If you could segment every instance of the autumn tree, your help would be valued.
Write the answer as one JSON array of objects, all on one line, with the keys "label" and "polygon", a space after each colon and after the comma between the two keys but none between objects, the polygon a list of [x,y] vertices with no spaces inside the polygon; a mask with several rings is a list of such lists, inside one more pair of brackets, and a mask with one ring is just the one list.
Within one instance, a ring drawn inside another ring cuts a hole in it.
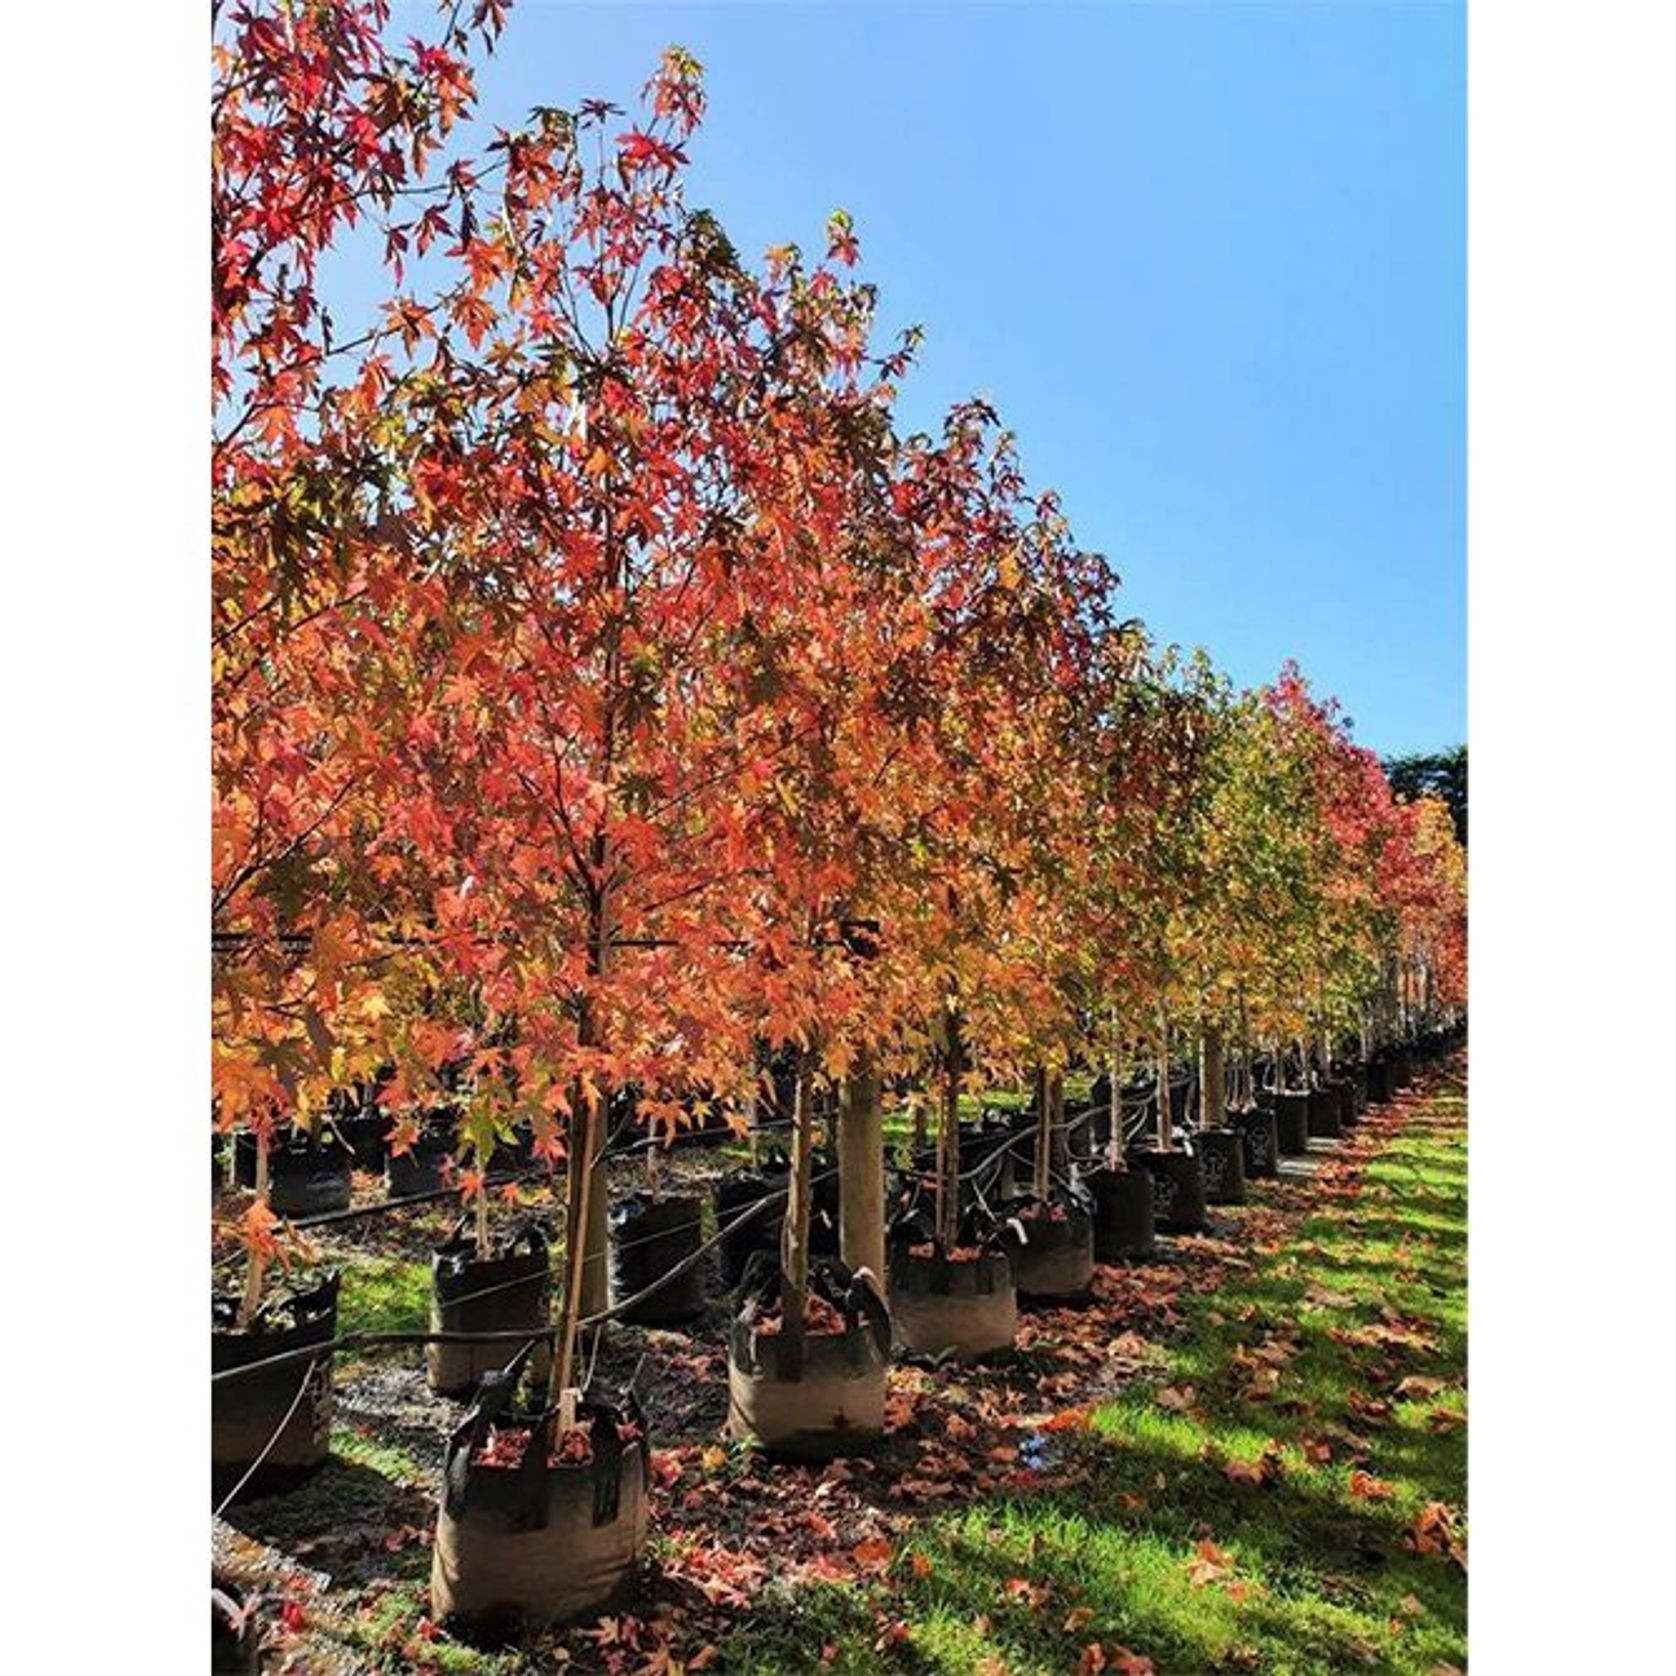
[{"label": "autumn tree", "polygon": [[[500,0],[444,7],[432,38],[391,43],[385,0],[327,0],[304,8],[247,0],[214,10],[211,176],[212,803],[213,1079],[220,1124],[257,1129],[259,1187],[265,1185],[267,1134],[282,1115],[316,1122],[331,1090],[370,1076],[382,1060],[399,951],[388,930],[415,882],[393,858],[373,855],[380,797],[390,789],[392,727],[376,705],[384,612],[421,571],[398,517],[379,388],[377,333],[337,332],[317,290],[324,259],[347,236],[375,238],[393,285],[414,223],[446,216],[457,191],[440,166],[441,146],[472,106],[471,52],[494,41],[503,18]],[[244,1228],[253,1256],[243,1317],[254,1311],[272,1224],[260,1191]]]}]

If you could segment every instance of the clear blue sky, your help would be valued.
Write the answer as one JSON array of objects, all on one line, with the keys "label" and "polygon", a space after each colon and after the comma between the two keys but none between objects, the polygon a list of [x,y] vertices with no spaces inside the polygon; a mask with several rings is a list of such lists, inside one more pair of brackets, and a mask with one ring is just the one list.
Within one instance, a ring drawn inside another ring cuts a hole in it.
[{"label": "clear blue sky", "polygon": [[[713,209],[744,252],[791,239],[816,249],[833,206],[851,210],[887,328],[918,321],[928,333],[919,367],[903,386],[903,421],[929,427],[951,400],[983,393],[1015,431],[1031,479],[1058,487],[1080,543],[1107,552],[1125,579],[1120,608],[1167,638],[1204,646],[1242,684],[1258,682],[1295,654],[1320,690],[1341,696],[1361,741],[1382,752],[1443,748],[1465,737],[1465,6],[1455,4],[1242,0],[1088,4],[592,4],[522,0],[481,83],[485,118],[512,125],[535,103],[571,105],[592,94],[629,106],[666,42],[683,43],[706,65],[710,112],[694,147],[689,200]],[[396,26],[420,21],[413,6],[397,6]]]}]

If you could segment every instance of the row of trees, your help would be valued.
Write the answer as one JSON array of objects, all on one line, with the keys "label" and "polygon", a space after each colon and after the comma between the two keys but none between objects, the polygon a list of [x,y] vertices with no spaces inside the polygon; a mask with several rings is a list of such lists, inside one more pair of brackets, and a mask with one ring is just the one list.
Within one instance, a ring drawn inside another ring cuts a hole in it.
[{"label": "row of trees", "polygon": [[[699,65],[668,51],[631,118],[602,103],[541,111],[471,152],[472,59],[501,29],[498,0],[444,6],[434,40],[391,43],[383,0],[245,3],[218,21],[213,208],[214,1093],[223,1128],[318,1122],[335,1091],[376,1080],[399,1147],[439,1105],[458,1112],[465,1186],[487,1228],[486,1159],[520,1121],[566,1166],[567,1272],[553,1389],[573,1387],[577,1322],[605,1306],[605,1108],[626,1091],[653,1132],[675,1134],[701,1103],[749,1119],[765,1047],[795,1055],[798,1092],[783,1293],[788,1332],[803,1330],[814,1087],[839,1085],[846,1260],[884,1273],[879,1087],[917,1080],[946,1106],[939,1238],[956,1240],[954,1098],[964,1086],[1089,1063],[1122,1071],[1139,1044],[1159,1068],[1201,1046],[1219,1098],[1224,1059],[1268,1042],[1377,1041],[1464,998],[1464,861],[1441,803],[1403,801],[1294,667],[1252,694],[1113,615],[1118,578],[1074,542],[1056,499],[1026,483],[1011,437],[981,402],[956,407],[937,435],[899,433],[893,409],[915,336],[880,345],[851,220],[835,213],[818,258],[787,244],[750,263],[685,195],[686,149],[705,109]],[[375,240],[391,296],[374,318],[347,331],[322,296],[335,250]],[[275,1230],[258,1196],[245,1221],[251,1311]]]}]

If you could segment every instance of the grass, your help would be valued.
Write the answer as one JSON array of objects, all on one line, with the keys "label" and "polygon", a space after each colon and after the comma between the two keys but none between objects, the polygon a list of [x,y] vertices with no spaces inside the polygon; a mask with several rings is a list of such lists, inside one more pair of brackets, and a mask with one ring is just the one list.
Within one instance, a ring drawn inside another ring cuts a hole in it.
[{"label": "grass", "polygon": [[754,1672],[813,1669],[823,1646],[833,1671],[911,1670],[958,1673],[1074,1671],[1092,1642],[1115,1669],[1121,1647],[1178,1676],[1231,1670],[1293,1676],[1366,1669],[1423,1676],[1465,1665],[1466,1589],[1464,1571],[1444,1554],[1413,1552],[1404,1539],[1437,1503],[1459,1516],[1465,1484],[1465,1288],[1466,1134],[1460,1084],[1441,1083],[1366,1165],[1358,1192],[1327,1200],[1285,1245],[1230,1273],[1219,1291],[1196,1298],[1165,1378],[1092,1412],[1086,1431],[1053,1434],[1070,1488],[968,1507],[922,1524],[885,1590],[832,1585],[762,1602],[750,1630],[730,1640],[715,1668]]},{"label": "grass", "polygon": [[[431,1287],[428,1263],[421,1261],[382,1257],[363,1258],[344,1266],[339,1298],[338,1329],[340,1336],[360,1332],[427,1331],[429,1324]],[[362,1365],[352,1352],[339,1357],[339,1378],[352,1376]]]}]

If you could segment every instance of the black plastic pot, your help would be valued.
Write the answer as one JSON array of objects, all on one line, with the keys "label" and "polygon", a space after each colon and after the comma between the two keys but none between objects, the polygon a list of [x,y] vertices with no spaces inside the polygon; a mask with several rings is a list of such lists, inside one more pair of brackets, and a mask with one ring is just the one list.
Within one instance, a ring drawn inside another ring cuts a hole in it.
[{"label": "black plastic pot", "polygon": [[500,1467],[472,1462],[491,1425],[518,1424],[518,1417],[484,1406],[503,1398],[488,1390],[449,1439],[444,1466],[444,1492],[437,1522],[430,1583],[432,1618],[472,1641],[500,1643],[541,1627],[598,1611],[627,1593],[644,1545],[648,1512],[649,1466],[643,1414],[632,1401],[624,1408],[589,1400],[577,1411],[588,1430],[592,1457],[579,1464],[554,1464],[551,1457],[556,1416],[550,1412],[534,1418],[520,1464]]},{"label": "black plastic pot", "polygon": [[1206,1204],[1214,1205],[1242,1205],[1247,1197],[1241,1136],[1235,1129],[1203,1129],[1194,1139],[1202,1165]]},{"label": "black plastic pot", "polygon": [[656,1286],[657,1290],[615,1317],[620,1321],[649,1325],[670,1325],[687,1322],[702,1314],[707,1302],[703,1264],[694,1262],[672,1280],[664,1279],[701,1249],[703,1242],[700,1198],[683,1195],[656,1196],[634,1191],[612,1204],[609,1219],[611,1245],[609,1259],[610,1296],[613,1307]]},{"label": "black plastic pot", "polygon": [[1276,1113],[1272,1107],[1266,1109],[1260,1106],[1256,1109],[1231,1115],[1230,1121],[1234,1123],[1240,1136],[1243,1172],[1247,1180],[1277,1177],[1279,1172],[1279,1144]]},{"label": "black plastic pot", "polygon": [[[278,1437],[240,1492],[240,1499],[294,1487],[327,1460],[332,1406],[332,1357],[327,1351],[316,1361],[299,1360],[212,1385],[212,1491],[219,1502],[244,1476],[278,1432]],[[339,1275],[332,1271],[306,1292],[275,1295],[248,1330],[236,1329],[237,1299],[212,1296],[212,1373],[218,1373],[310,1347],[328,1345],[336,1336]]]},{"label": "black plastic pot", "polygon": [[[449,1240],[432,1252],[431,1331],[459,1333],[524,1332],[533,1336],[549,1326],[552,1276],[548,1243],[540,1228],[527,1222],[498,1245],[491,1259],[477,1259],[474,1241],[460,1224]],[[472,1395],[484,1374],[504,1368],[521,1349],[517,1341],[483,1344],[429,1344],[424,1352],[429,1389],[444,1396]],[[537,1378],[550,1366],[550,1350],[544,1340],[530,1355]]]},{"label": "black plastic pot", "polygon": [[[275,1134],[270,1140],[268,1158],[269,1182],[268,1205],[276,1216],[296,1218],[346,1209],[350,1202],[352,1157],[346,1148],[324,1129],[317,1137],[292,1133]],[[241,1185],[254,1188],[256,1178],[257,1136],[247,1132],[235,1136],[236,1178]]]},{"label": "black plastic pot", "polygon": [[1274,1113],[1276,1128],[1278,1153],[1281,1158],[1304,1156],[1308,1151],[1310,1094],[1300,1090],[1276,1091]]},{"label": "black plastic pot", "polygon": [[1053,1304],[1079,1302],[1088,1298],[1095,1263],[1091,1203],[1086,1194],[1055,1193],[1044,1215],[1041,1203],[1029,1195],[1003,1206],[999,1213],[1020,1301]]},{"label": "black plastic pot", "polygon": [[1152,1174],[1154,1183],[1154,1223],[1161,1231],[1183,1233],[1200,1232],[1206,1227],[1206,1187],[1203,1161],[1197,1153],[1135,1149],[1129,1155],[1130,1168],[1144,1168]]},{"label": "black plastic pot", "polygon": [[1339,1095],[1332,1087],[1319,1087],[1309,1091],[1307,1111],[1307,1131],[1309,1138],[1336,1139],[1342,1135]]},{"label": "black plastic pot", "polygon": [[764,1335],[746,1313],[776,1303],[780,1278],[776,1264],[760,1260],[748,1275],[746,1304],[731,1324],[729,1338],[729,1430],[734,1436],[764,1448],[770,1455],[798,1460],[822,1460],[863,1451],[883,1434],[886,1379],[892,1329],[886,1304],[869,1281],[852,1275],[839,1263],[827,1261],[811,1267],[810,1286],[844,1315],[842,1332],[803,1335],[800,1358],[793,1340],[782,1332]]},{"label": "black plastic pot", "polygon": [[1085,1180],[1093,1201],[1093,1246],[1096,1260],[1107,1263],[1151,1256],[1155,1249],[1154,1186],[1150,1170],[1101,1170]]},{"label": "black plastic pot", "polygon": [[1017,1324],[1017,1293],[1008,1252],[998,1248],[983,1250],[973,1259],[953,1262],[937,1247],[928,1254],[915,1254],[905,1240],[897,1240],[889,1251],[889,1309],[896,1341],[909,1353],[957,1363],[971,1362],[1012,1346]]},{"label": "black plastic pot", "polygon": [[385,1175],[387,1197],[397,1199],[437,1192],[448,1185],[452,1153],[455,1137],[452,1119],[440,1114],[427,1119],[411,1147],[402,1153],[390,1152],[386,1160]]}]

